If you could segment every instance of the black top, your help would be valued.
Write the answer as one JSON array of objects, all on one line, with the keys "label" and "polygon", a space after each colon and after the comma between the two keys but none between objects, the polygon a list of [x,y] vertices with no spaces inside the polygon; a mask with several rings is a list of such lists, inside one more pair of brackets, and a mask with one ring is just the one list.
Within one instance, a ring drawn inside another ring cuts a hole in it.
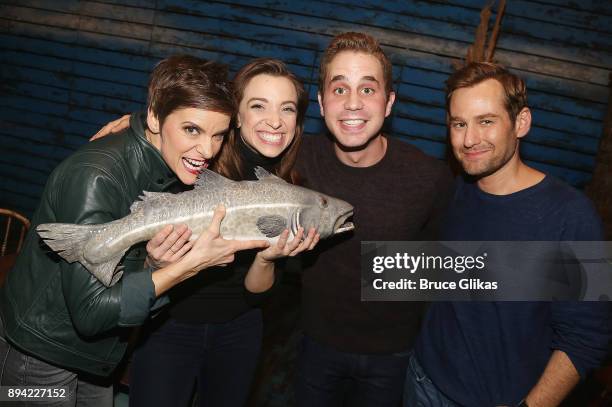
[{"label": "black top", "polygon": [[[236,253],[234,262],[225,267],[214,267],[204,270],[185,282],[173,288],[169,293],[171,304],[169,311],[170,316],[179,321],[189,323],[210,323],[227,322],[241,315],[260,303],[272,290],[257,294],[249,292],[244,286],[244,280],[250,266],[256,254],[257,250],[249,250]],[[256,166],[260,166],[273,173],[274,169],[280,158],[269,158],[259,154],[245,143],[242,140],[239,144],[239,151],[243,160],[245,180],[256,180],[253,170]],[[280,278],[275,278],[275,286]]]},{"label": "black top", "polygon": [[375,165],[363,168],[344,165],[335,155],[332,141],[323,136],[305,137],[296,166],[307,187],[344,200],[354,206],[354,232],[321,241],[313,251],[302,255],[305,265],[303,277],[303,299],[302,308],[304,329],[308,335],[341,351],[360,353],[389,353],[407,350],[412,344],[418,331],[424,306],[417,302],[361,302],[360,244],[361,240],[433,240],[439,216],[450,196],[452,178],[446,164],[426,155],[411,145],[389,137],[385,156]]}]

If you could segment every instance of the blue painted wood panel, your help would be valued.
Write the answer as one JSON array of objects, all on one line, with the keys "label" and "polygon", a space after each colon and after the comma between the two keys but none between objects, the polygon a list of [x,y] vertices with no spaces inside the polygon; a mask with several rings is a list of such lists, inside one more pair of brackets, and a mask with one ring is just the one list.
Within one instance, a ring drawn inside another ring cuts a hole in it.
[{"label": "blue painted wood panel", "polygon": [[[59,162],[85,142],[101,125],[123,113],[144,108],[146,81],[155,62],[173,53],[187,53],[228,63],[231,73],[254,57],[281,57],[305,83],[310,101],[305,128],[309,136],[325,130],[316,102],[318,66],[321,53],[333,35],[346,30],[369,32],[380,40],[394,65],[394,87],[399,98],[385,128],[399,139],[417,146],[432,156],[444,159],[448,155],[444,105],[444,82],[453,69],[453,62],[463,58],[473,38],[483,0],[391,0],[303,1],[281,0],[204,1],[190,0],[3,0],[0,5],[0,140],[0,206],[8,206],[31,215],[48,175]],[[535,126],[522,145],[522,153],[531,164],[581,187],[589,181],[594,166],[608,95],[608,77],[612,63],[612,3],[605,0],[510,0],[508,5],[495,57],[526,79]]]}]

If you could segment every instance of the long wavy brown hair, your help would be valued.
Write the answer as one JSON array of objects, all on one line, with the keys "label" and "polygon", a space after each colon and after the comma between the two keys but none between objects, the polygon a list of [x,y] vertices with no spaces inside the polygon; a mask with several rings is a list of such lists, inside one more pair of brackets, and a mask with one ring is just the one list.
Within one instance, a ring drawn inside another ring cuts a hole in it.
[{"label": "long wavy brown hair", "polygon": [[[301,142],[303,133],[305,116],[308,104],[308,96],[301,81],[292,73],[281,60],[270,58],[258,58],[241,68],[233,79],[233,94],[236,106],[239,106],[244,94],[245,89],[253,78],[259,75],[267,75],[286,78],[292,82],[297,94],[297,111],[295,135],[289,147],[281,153],[282,157],[274,169],[275,174],[289,182],[297,183],[299,178],[297,172],[293,169]],[[239,152],[240,130],[234,121],[227,140],[213,166],[213,170],[231,179],[240,180],[245,178],[243,160]]]}]

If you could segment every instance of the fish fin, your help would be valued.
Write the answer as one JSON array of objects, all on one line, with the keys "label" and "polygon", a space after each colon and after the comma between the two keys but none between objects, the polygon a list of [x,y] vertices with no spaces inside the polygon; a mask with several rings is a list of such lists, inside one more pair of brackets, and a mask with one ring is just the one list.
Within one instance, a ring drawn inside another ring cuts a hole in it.
[{"label": "fish fin", "polygon": [[133,202],[131,206],[130,207],[130,212],[133,213],[138,210],[141,209],[145,202],[157,199],[158,198],[165,195],[173,195],[169,193],[159,192],[157,192],[143,191],[143,194],[139,196],[140,200]]},{"label": "fish fin", "polygon": [[78,261],[85,267],[99,280],[105,285],[109,286],[117,282],[122,275],[122,271],[116,271],[115,268],[125,252],[105,263],[100,265],[92,265],[83,257],[83,251],[85,246],[93,234],[105,227],[105,224],[97,225],[86,225],[59,223],[38,224],[36,231],[45,243],[51,249],[64,259],[70,263]]},{"label": "fish fin", "polygon": [[130,207],[130,212],[133,213],[137,211],[143,207],[144,203],[143,199],[132,203],[132,204]]},{"label": "fish fin", "polygon": [[258,166],[254,168],[254,172],[258,180],[263,181],[265,181],[287,183],[286,181],[279,177],[271,173],[262,167]]},{"label": "fish fin", "polygon": [[200,173],[197,178],[196,182],[194,186],[196,188],[200,187],[213,188],[217,188],[221,189],[230,184],[235,182],[218,174],[208,169],[203,169]]},{"label": "fish fin", "polygon": [[123,275],[123,268],[121,267],[118,268],[117,265],[127,250],[126,250],[114,258],[104,263],[99,264],[91,265],[87,267],[91,274],[96,277],[99,281],[107,287],[114,285]]},{"label": "fish fin", "polygon": [[269,238],[275,237],[280,235],[287,226],[287,223],[285,218],[279,215],[270,215],[266,216],[258,217],[256,224],[260,232]]}]

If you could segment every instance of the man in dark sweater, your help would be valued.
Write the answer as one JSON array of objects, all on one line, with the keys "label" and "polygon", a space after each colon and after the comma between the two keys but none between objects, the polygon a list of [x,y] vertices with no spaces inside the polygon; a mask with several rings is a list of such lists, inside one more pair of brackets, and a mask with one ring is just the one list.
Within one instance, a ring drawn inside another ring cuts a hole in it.
[{"label": "man in dark sweater", "polygon": [[[610,307],[608,303],[560,302],[475,302],[435,303],[429,309],[410,364],[405,389],[405,406],[514,406],[545,407],[558,405],[585,374],[599,364],[605,356],[611,335]],[[453,153],[466,173],[465,180],[459,180],[444,225],[442,240],[535,240],[558,241],[603,240],[601,223],[588,198],[570,186],[523,163],[519,154],[519,141],[530,130],[531,116],[527,103],[525,84],[522,80],[498,65],[487,63],[473,63],[454,73],[447,82],[447,116]]]},{"label": "man in dark sweater", "polygon": [[452,182],[448,168],[445,164],[425,155],[415,147],[384,135],[381,130],[384,120],[390,113],[395,97],[392,87],[391,65],[375,39],[365,34],[345,33],[334,38],[325,53],[321,64],[318,95],[321,113],[332,136],[305,137],[296,166],[307,187],[344,199],[354,206],[355,233],[319,243],[312,256],[304,256],[306,265],[303,276],[302,307],[304,334],[298,365],[297,402],[298,406],[397,406],[400,400],[409,355],[420,324],[423,308],[421,303],[360,302],[360,241],[365,240],[421,240],[431,238],[448,197]]}]

